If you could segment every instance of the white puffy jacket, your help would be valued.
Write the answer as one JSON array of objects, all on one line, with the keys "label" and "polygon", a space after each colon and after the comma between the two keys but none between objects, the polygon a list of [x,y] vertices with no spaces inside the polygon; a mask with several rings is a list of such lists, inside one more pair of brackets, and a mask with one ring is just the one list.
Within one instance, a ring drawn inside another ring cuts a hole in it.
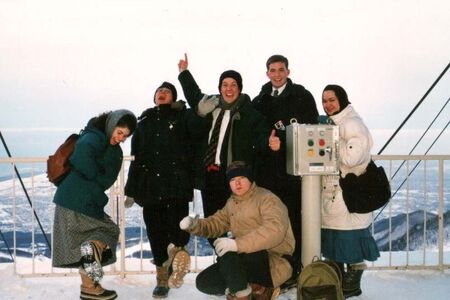
[{"label": "white puffy jacket", "polygon": [[[358,176],[364,172],[371,158],[371,150],[373,143],[371,135],[368,129],[364,124],[361,118],[350,104],[336,115],[330,117],[339,128],[340,140],[340,166],[341,176],[344,177],[349,173],[353,173]],[[329,175],[327,176],[322,176],[322,228],[345,230],[362,229],[367,227],[371,222],[371,213],[363,214],[351,213],[348,211],[342,196],[342,191],[339,185],[339,175]]]}]

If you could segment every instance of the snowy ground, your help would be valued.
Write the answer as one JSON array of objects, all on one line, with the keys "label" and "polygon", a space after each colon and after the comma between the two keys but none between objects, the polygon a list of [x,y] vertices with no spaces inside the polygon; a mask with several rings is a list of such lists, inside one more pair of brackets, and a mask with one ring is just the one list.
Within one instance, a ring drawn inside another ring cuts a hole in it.
[{"label": "snowy ground", "polygon": [[[449,299],[450,291],[450,269],[444,272],[434,271],[366,271],[363,276],[362,284],[363,294],[355,299],[387,300],[392,299],[428,299],[439,300]],[[0,265],[0,299],[5,300],[57,299],[66,300],[79,298],[79,288],[80,280],[78,276],[60,277],[48,277],[26,278],[15,275],[13,265],[6,263]],[[155,284],[155,274],[148,275],[130,275],[123,279],[118,276],[105,276],[102,283],[105,288],[115,289],[119,295],[118,299],[136,300],[143,299],[151,299],[151,292]],[[208,296],[197,291],[195,287],[195,273],[191,273],[186,276],[185,284],[179,289],[174,289],[170,291],[168,299],[181,299],[185,300],[198,299],[225,299],[225,297]],[[278,297],[278,300],[296,299],[296,290],[292,289],[287,293]]]}]

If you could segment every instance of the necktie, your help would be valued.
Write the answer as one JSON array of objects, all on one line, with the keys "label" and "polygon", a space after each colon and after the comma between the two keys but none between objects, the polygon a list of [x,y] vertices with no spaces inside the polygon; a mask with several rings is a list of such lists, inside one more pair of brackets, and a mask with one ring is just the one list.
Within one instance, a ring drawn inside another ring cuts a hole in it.
[{"label": "necktie", "polygon": [[273,93],[274,98],[275,97],[278,97],[279,92],[278,91],[276,88]]},{"label": "necktie", "polygon": [[225,110],[222,109],[219,114],[217,118],[215,123],[207,150],[205,154],[204,161],[204,165],[207,167],[214,163],[217,150],[218,143],[221,125],[225,111]]}]

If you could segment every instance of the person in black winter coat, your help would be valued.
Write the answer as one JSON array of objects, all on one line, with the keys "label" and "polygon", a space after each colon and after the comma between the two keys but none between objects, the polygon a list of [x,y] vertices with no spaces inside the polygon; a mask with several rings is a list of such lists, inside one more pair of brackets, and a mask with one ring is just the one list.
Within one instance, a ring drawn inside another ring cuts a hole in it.
[{"label": "person in black winter coat", "polygon": [[[170,287],[177,288],[182,285],[184,275],[189,271],[190,263],[190,258],[185,246],[189,240],[189,234],[179,229],[178,223],[189,211],[189,203],[193,196],[193,185],[191,173],[192,147],[188,127],[190,110],[187,110],[183,101],[177,101],[177,92],[174,86],[168,82],[164,82],[156,91],[154,97],[155,107],[145,110],[139,118],[138,126],[131,143],[131,153],[135,158],[130,165],[125,191],[127,198],[124,205],[131,206],[134,201],[143,208],[143,216],[153,256],[153,261],[157,269],[157,285],[153,291],[153,296],[159,298],[167,297]],[[169,268],[173,269],[169,278]]]},{"label": "person in black winter coat", "polygon": [[[250,97],[242,92],[242,76],[234,70],[228,70],[222,73],[219,79],[218,88],[221,94],[215,95],[207,95],[202,92],[188,68],[187,56],[179,62],[179,79],[185,96],[188,101],[199,101],[196,111],[203,122],[199,122],[195,130],[199,142],[196,148],[195,175],[195,187],[201,191],[203,206],[204,216],[208,217],[224,206],[231,193],[225,174],[226,168],[233,161],[238,160],[243,161],[250,165],[254,173],[258,172],[262,152],[269,152],[268,144],[269,134],[269,128],[264,117],[252,107]],[[208,240],[213,245],[213,238]]]},{"label": "person in black winter coat", "polygon": [[263,160],[265,164],[256,180],[260,186],[264,187],[270,190],[278,196],[288,208],[290,219],[296,242],[296,247],[293,255],[294,279],[299,271],[301,256],[301,182],[300,177],[287,174],[286,167],[286,136],[285,131],[286,127],[292,123],[317,124],[318,111],[315,101],[311,93],[301,85],[293,83],[289,76],[290,72],[287,58],[281,55],[273,55],[266,62],[267,71],[266,73],[270,81],[263,85],[259,95],[253,99],[252,104],[255,109],[263,114],[272,128],[271,136],[269,140],[269,147],[273,150]]}]

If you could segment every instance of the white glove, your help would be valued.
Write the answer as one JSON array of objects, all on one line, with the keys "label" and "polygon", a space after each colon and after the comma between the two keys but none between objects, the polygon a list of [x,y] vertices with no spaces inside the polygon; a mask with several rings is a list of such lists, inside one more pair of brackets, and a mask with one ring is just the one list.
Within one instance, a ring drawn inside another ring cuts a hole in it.
[{"label": "white glove", "polygon": [[208,114],[212,112],[219,104],[219,97],[218,97],[214,95],[212,96],[204,95],[204,97],[202,98],[198,104],[197,108],[197,112],[199,116],[204,117]]},{"label": "white glove", "polygon": [[230,251],[233,252],[237,252],[237,245],[235,240],[234,239],[226,238],[219,238],[214,241],[215,250],[218,256],[222,256],[226,253]]},{"label": "white glove", "polygon": [[192,230],[195,226],[199,217],[199,215],[196,215],[195,219],[189,216],[184,217],[180,222],[179,225],[182,230],[188,231]]},{"label": "white glove", "polygon": [[125,199],[124,204],[125,208],[128,208],[132,207],[134,203],[135,203],[134,198],[126,196]]}]

